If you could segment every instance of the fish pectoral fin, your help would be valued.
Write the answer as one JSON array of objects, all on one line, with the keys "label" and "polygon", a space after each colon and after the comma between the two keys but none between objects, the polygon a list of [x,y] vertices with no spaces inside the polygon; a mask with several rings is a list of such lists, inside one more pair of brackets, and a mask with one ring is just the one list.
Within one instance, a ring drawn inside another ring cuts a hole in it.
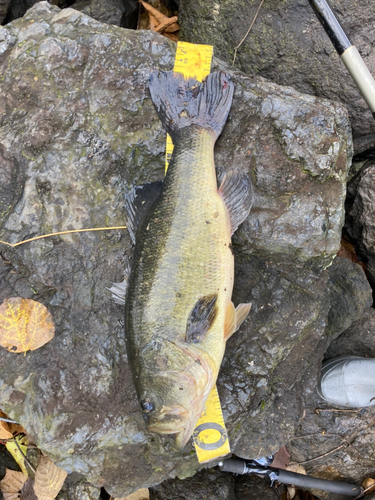
[{"label": "fish pectoral fin", "polygon": [[199,298],[190,313],[187,321],[186,336],[186,343],[199,343],[205,338],[209,329],[210,329],[216,318],[218,310],[217,305],[218,294],[212,294]]},{"label": "fish pectoral fin", "polygon": [[118,283],[112,283],[112,285],[109,289],[107,286],[107,290],[112,293],[111,298],[114,302],[115,302],[119,304],[124,305],[125,303],[126,292],[128,284],[127,278],[125,278],[122,282]]},{"label": "fish pectoral fin", "polygon": [[252,304],[250,303],[240,303],[236,308],[236,331],[238,330],[248,315],[250,311]]},{"label": "fish pectoral fin", "polygon": [[107,287],[107,290],[112,293],[111,298],[116,303],[123,305],[125,304],[125,300],[128,287],[128,283],[130,274],[130,265],[127,261],[124,271],[124,278],[122,282],[117,283],[113,282],[111,288]]},{"label": "fish pectoral fin", "polygon": [[240,303],[236,309],[231,301],[227,307],[225,319],[224,330],[224,340],[227,341],[240,327],[243,322],[246,318],[251,308],[251,303]]},{"label": "fish pectoral fin", "polygon": [[232,335],[236,330],[236,311],[233,302],[230,301],[230,302],[227,307],[225,316],[224,331],[224,339],[225,341],[232,336]]},{"label": "fish pectoral fin", "polygon": [[218,191],[219,194],[222,198],[229,213],[231,224],[231,234],[233,234],[239,226],[246,218],[250,212],[254,197],[252,184],[247,175],[235,170],[231,170],[225,174]]},{"label": "fish pectoral fin", "polygon": [[152,206],[159,197],[162,189],[163,181],[157,181],[152,183],[147,183],[142,186],[135,186],[125,197],[125,210],[127,217],[127,228],[133,243],[135,243],[135,238],[138,228],[142,222]]}]

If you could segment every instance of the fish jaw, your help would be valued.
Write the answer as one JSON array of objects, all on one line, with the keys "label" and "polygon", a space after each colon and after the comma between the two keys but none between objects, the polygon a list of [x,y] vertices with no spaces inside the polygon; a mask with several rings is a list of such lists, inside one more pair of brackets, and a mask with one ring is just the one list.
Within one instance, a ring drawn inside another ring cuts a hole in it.
[{"label": "fish jaw", "polygon": [[176,448],[182,450],[189,440],[193,432],[201,413],[200,414],[191,419],[188,426],[183,430],[176,434],[176,440],[175,438]]},{"label": "fish jaw", "polygon": [[189,410],[187,410],[181,406],[181,407],[170,408],[166,411],[161,413],[158,421],[148,426],[148,431],[152,433],[164,434],[168,435],[173,434],[177,435],[175,441],[177,449],[182,449],[189,440],[192,434],[203,409],[203,405],[199,405],[199,408],[194,407]]},{"label": "fish jaw", "polygon": [[181,405],[176,405],[173,407],[164,407],[153,421],[147,425],[148,431],[152,433],[167,434],[178,434],[183,433],[188,426],[189,422],[190,415],[190,411],[185,408]]}]

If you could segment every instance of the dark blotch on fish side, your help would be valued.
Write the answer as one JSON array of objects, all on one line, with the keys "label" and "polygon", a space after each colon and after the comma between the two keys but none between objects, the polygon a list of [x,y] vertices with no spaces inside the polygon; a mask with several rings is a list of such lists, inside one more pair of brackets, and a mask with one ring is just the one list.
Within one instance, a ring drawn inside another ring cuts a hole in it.
[{"label": "dark blotch on fish side", "polygon": [[217,315],[217,303],[218,294],[211,294],[203,297],[198,300],[190,313],[187,321],[186,340],[187,343],[199,343],[205,338]]}]

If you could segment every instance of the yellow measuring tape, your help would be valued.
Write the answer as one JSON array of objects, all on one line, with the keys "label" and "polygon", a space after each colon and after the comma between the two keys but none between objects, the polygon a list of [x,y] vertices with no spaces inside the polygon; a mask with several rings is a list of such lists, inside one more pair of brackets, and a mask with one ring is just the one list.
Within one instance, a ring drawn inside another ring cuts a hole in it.
[{"label": "yellow measuring tape", "polygon": [[[230,453],[230,447],[219,398],[216,385],[210,393],[206,402],[205,407],[193,433],[193,439],[198,459],[200,463],[212,460]],[[174,71],[181,73],[186,77],[192,77],[201,82],[210,72],[213,50],[213,46],[200,45],[183,42],[178,42],[175,59]],[[173,151],[173,142],[168,134],[166,146],[166,171]]]},{"label": "yellow measuring tape", "polygon": [[[185,42],[178,42],[177,46],[173,71],[176,72],[181,73],[187,78],[191,77],[199,81],[201,81],[210,73],[213,50],[212,46],[193,44]],[[173,150],[173,144],[169,135],[167,135],[166,152],[165,171],[167,171],[169,163]]]}]

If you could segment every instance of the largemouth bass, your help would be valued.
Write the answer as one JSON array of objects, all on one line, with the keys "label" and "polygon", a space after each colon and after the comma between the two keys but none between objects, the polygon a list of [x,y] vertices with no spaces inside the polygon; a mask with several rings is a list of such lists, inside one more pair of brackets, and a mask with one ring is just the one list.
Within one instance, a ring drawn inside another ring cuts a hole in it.
[{"label": "largemouth bass", "polygon": [[[129,226],[136,235],[133,263],[125,303],[125,327],[128,359],[141,408],[149,431],[164,434],[175,434],[177,447],[183,447],[189,439],[201,414],[208,395],[215,384],[224,353],[226,341],[245,319],[250,309],[250,304],[241,304],[235,309],[231,299],[234,275],[234,261],[231,245],[231,236],[238,226],[248,215],[252,201],[252,189],[248,178],[236,172],[227,173],[218,190],[214,162],[214,145],[224,126],[231,106],[234,85],[227,73],[211,73],[203,84],[176,73],[155,73],[151,75],[149,87],[154,105],[164,127],[171,136],[175,148],[160,193],[154,199],[151,208],[137,229],[136,214],[132,201],[142,210],[142,190],[135,191],[128,205]],[[149,184],[144,193],[149,195],[152,190]]]}]

